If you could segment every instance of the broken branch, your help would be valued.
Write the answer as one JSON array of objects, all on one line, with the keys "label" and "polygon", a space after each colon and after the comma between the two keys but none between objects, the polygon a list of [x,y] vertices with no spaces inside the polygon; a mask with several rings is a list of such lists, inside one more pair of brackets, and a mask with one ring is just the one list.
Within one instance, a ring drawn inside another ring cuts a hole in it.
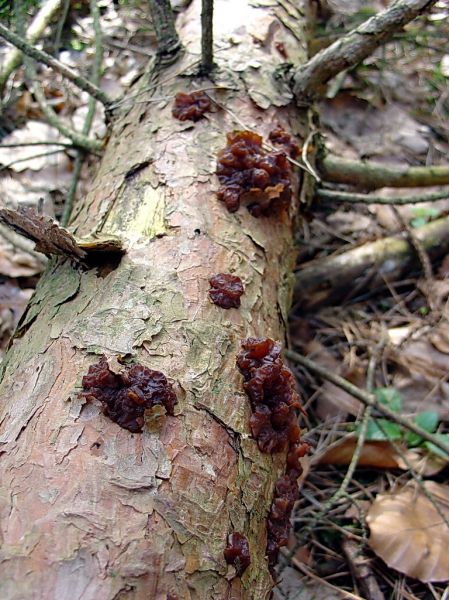
[{"label": "broken branch", "polygon": [[400,167],[389,167],[376,163],[364,162],[340,158],[329,154],[318,162],[318,167],[322,179],[329,182],[347,184],[369,189],[376,189],[384,187],[423,187],[449,184],[449,166],[413,167],[408,166]]},{"label": "broken branch", "polygon": [[111,101],[109,97],[98,87],[47,53],[34,47],[20,36],[7,29],[4,25],[0,23],[0,37],[11,43],[25,54],[36,60],[45,64],[59,73],[64,77],[72,82],[80,89],[86,92],[107,107]]},{"label": "broken branch", "polygon": [[323,189],[318,189],[316,195],[327,203],[343,202],[354,203],[374,204],[395,205],[415,204],[436,201],[449,198],[449,190],[427,194],[403,196],[391,197],[353,193],[342,192],[333,190]]},{"label": "broken branch", "polygon": [[202,0],[201,24],[202,38],[201,42],[202,50],[201,70],[202,74],[207,75],[213,69],[213,0]]},{"label": "broken branch", "polygon": [[298,105],[308,104],[322,92],[324,86],[328,81],[339,73],[357,65],[374,51],[378,47],[391,39],[396,32],[434,4],[437,0],[399,0],[387,9],[365,21],[364,23],[317,54],[304,65],[296,69],[293,78],[293,91]]},{"label": "broken branch", "polygon": [[174,57],[182,47],[177,33],[175,27],[173,12],[171,7],[170,0],[149,0],[149,5],[155,31],[157,42],[157,54],[162,57]]}]

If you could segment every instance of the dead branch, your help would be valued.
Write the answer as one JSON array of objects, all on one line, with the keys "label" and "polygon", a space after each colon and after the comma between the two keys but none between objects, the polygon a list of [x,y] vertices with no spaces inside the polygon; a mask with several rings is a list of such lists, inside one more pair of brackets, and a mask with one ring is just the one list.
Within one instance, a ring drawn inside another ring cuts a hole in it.
[{"label": "dead branch", "polygon": [[[96,0],[90,0],[90,7],[95,35],[95,56],[92,71],[92,82],[97,86],[100,84],[102,60],[103,56],[102,37],[99,8]],[[82,150],[78,149],[75,161],[72,179],[65,201],[63,214],[61,220],[61,225],[66,226],[69,222],[81,172],[82,165],[85,158],[85,154]],[[82,135],[87,137],[91,128],[95,114],[96,100],[91,95],[88,101],[88,109],[82,131]]]},{"label": "dead branch", "polygon": [[334,190],[324,189],[318,189],[316,192],[317,197],[329,204],[337,202],[372,204],[395,205],[415,204],[436,201],[449,198],[449,190],[425,194],[403,196],[391,197],[354,193],[342,192]]},{"label": "dead branch", "polygon": [[[26,33],[26,38],[30,44],[34,44],[42,35],[53,17],[59,10],[63,0],[47,0],[38,12],[31,23]],[[22,62],[22,51],[16,47],[11,50],[5,58],[3,67],[0,72],[0,90],[4,87],[10,75]]]},{"label": "dead branch", "polygon": [[177,33],[175,27],[173,12],[171,7],[170,0],[149,0],[149,5],[157,40],[157,54],[162,57],[169,57],[174,58],[182,47]]},{"label": "dead branch", "polygon": [[[341,254],[323,258],[305,265],[296,273],[295,298],[296,304],[303,310],[326,304],[331,304],[349,296],[351,291],[376,287],[385,285],[385,280],[391,281],[398,280],[416,261],[416,252],[409,240],[403,237],[391,236],[355,248]],[[431,260],[441,256],[449,252],[449,217],[443,217],[416,229],[414,233]]]},{"label": "dead branch", "polygon": [[391,39],[395,33],[434,4],[437,0],[399,0],[387,9],[371,18],[317,54],[304,65],[296,69],[293,78],[294,85],[293,90],[297,103],[301,105],[308,104],[322,92],[324,86],[328,81],[339,73],[358,64],[377,48]]},{"label": "dead branch", "polygon": [[76,85],[80,89],[86,92],[107,107],[110,102],[110,98],[98,87],[47,53],[34,47],[20,36],[14,33],[0,23],[0,36],[20,50],[24,53],[37,61],[45,64],[56,71]]},{"label": "dead branch", "polygon": [[201,44],[202,49],[201,72],[206,75],[212,70],[213,66],[213,12],[214,4],[213,0],[202,0],[201,24],[202,36]]},{"label": "dead branch", "polygon": [[366,162],[344,159],[329,154],[322,159],[318,161],[318,168],[321,176],[325,181],[352,185],[367,189],[376,189],[384,187],[423,187],[449,184],[449,166],[413,167],[408,166],[400,167],[389,167],[373,162]]},{"label": "dead branch", "polygon": [[384,595],[381,590],[370,566],[371,560],[363,554],[363,549],[356,541],[345,537],[342,541],[342,548],[349,565],[354,578],[360,586],[361,590],[365,597],[371,600],[384,600]]},{"label": "dead branch", "polygon": [[394,412],[385,405],[379,402],[374,394],[364,391],[347,380],[332,372],[306,357],[290,350],[286,350],[285,355],[291,361],[304,367],[324,379],[333,383],[359,400],[363,404],[376,410],[392,421],[397,423],[406,429],[415,433],[424,439],[430,442],[442,450],[449,455],[449,445],[443,442],[437,437],[418,426],[412,421],[406,417]]}]

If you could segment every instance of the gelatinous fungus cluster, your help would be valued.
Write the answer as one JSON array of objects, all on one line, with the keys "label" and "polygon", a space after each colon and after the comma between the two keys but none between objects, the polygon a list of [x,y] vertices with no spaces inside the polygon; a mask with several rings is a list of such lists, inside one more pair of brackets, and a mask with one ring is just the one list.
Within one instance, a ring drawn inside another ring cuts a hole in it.
[{"label": "gelatinous fungus cluster", "polygon": [[287,450],[287,464],[285,474],[276,482],[274,496],[267,522],[267,553],[270,569],[276,564],[280,546],[287,545],[291,514],[295,501],[298,497],[297,479],[302,471],[299,459],[307,453],[308,445],[300,443],[300,432],[295,409],[300,408],[299,397],[294,388],[294,378],[291,372],[284,364],[280,356],[281,350],[280,344],[268,338],[248,338],[242,342],[242,349],[237,358],[237,365],[244,378],[244,388],[250,399],[252,411],[250,422],[251,431],[261,451],[267,453],[279,452]]},{"label": "gelatinous fungus cluster", "polygon": [[175,100],[172,112],[174,117],[182,121],[191,120],[195,122],[202,118],[205,113],[211,111],[211,101],[208,95],[201,91],[196,91],[189,93],[180,92],[175,96]]},{"label": "gelatinous fungus cluster", "polygon": [[168,414],[173,415],[174,407],[177,401],[171,385],[163,373],[148,368],[137,364],[125,367],[123,371],[119,374],[112,372],[109,368],[107,359],[103,356],[99,362],[90,366],[87,374],[82,378],[83,396],[87,398],[95,398],[103,404],[105,414],[122,427],[132,432],[141,432],[144,424],[144,411],[157,405],[163,406]]},{"label": "gelatinous fungus cluster", "polygon": [[292,136],[287,132],[279,125],[269,133],[269,139],[272,143],[277,145],[281,145],[284,149],[289,155],[293,159],[299,156],[301,149]]},{"label": "gelatinous fungus cluster", "polygon": [[240,277],[229,274],[222,273],[212,276],[209,280],[211,287],[209,291],[209,295],[213,303],[225,309],[236,308],[240,307],[240,298],[244,292],[244,287]]},{"label": "gelatinous fungus cluster", "polygon": [[249,565],[251,561],[248,542],[246,537],[242,534],[237,532],[234,532],[228,535],[227,546],[224,551],[224,556],[227,563],[232,564],[235,568],[237,576],[241,576]]},{"label": "gelatinous fungus cluster", "polygon": [[277,150],[270,152],[265,151],[262,146],[262,137],[252,131],[237,131],[227,134],[227,146],[217,154],[217,175],[221,185],[217,196],[226,206],[230,213],[237,211],[241,202],[245,203],[250,213],[256,217],[267,216],[279,209],[288,206],[292,196],[291,183],[291,169],[285,151]]}]

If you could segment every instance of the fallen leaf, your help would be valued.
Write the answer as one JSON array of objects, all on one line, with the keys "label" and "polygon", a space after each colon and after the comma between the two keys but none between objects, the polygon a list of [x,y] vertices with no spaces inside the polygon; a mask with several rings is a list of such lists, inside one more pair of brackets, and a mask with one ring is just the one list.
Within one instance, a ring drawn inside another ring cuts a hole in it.
[{"label": "fallen leaf", "polygon": [[[358,463],[359,466],[367,466],[386,469],[393,468],[399,468],[398,459],[398,455],[392,444],[387,441],[366,441],[363,446]],[[347,465],[351,462],[357,442],[357,438],[356,434],[352,433],[344,437],[338,442],[327,449],[316,461],[320,464]]]},{"label": "fallen leaf", "polygon": [[[423,582],[449,581],[449,529],[435,507],[422,490],[414,484],[410,484],[392,493],[378,495],[367,514],[367,522],[370,528],[369,546],[391,568]],[[429,481],[423,484],[447,519],[449,519],[449,486]]]}]

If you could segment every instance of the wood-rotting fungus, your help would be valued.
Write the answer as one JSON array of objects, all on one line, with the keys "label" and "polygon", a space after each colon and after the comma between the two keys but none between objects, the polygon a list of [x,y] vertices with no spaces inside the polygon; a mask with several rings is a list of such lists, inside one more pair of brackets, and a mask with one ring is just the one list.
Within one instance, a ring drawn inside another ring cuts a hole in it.
[{"label": "wood-rotting fungus", "polygon": [[227,146],[218,153],[216,171],[220,184],[218,195],[219,200],[225,204],[230,213],[237,211],[241,202],[245,203],[250,213],[255,217],[268,216],[289,205],[292,194],[290,178],[291,170],[286,153],[282,150],[265,151],[262,146],[263,140],[261,136],[251,131],[237,131],[227,134]]},{"label": "wood-rotting fungus", "polygon": [[236,308],[240,307],[240,298],[244,292],[244,287],[241,279],[237,276],[225,273],[221,273],[215,275],[208,280],[212,288],[209,291],[209,295],[213,303],[225,309]]},{"label": "wood-rotting fungus", "polygon": [[176,94],[172,113],[174,117],[182,121],[190,120],[195,122],[202,118],[206,112],[211,112],[211,101],[208,95],[202,91],[195,91],[191,93],[180,92]]},{"label": "wood-rotting fungus", "polygon": [[142,365],[137,364],[124,367],[123,372],[117,374],[110,370],[105,355],[98,362],[90,366],[87,374],[82,379],[83,390],[82,395],[88,399],[98,399],[103,405],[103,410],[105,415],[122,427],[134,433],[141,432],[144,424],[144,411],[157,405],[163,406],[169,415],[173,415],[177,399],[172,387],[163,373],[152,370]]},{"label": "wood-rotting fungus", "polygon": [[302,471],[300,460],[308,451],[308,445],[300,442],[300,432],[295,409],[300,408],[299,397],[294,388],[294,378],[291,372],[284,364],[280,356],[282,346],[269,338],[248,338],[242,342],[242,349],[237,358],[237,365],[244,378],[244,388],[250,400],[252,412],[250,423],[252,433],[261,451],[267,453],[287,451],[287,462],[285,474],[276,482],[273,500],[267,522],[267,555],[270,568],[272,571],[277,560],[280,547],[287,545],[290,526],[290,519],[294,504],[299,495],[297,480]]},{"label": "wood-rotting fungus", "polygon": [[237,576],[241,577],[241,576],[249,565],[251,561],[248,540],[244,535],[238,532],[234,532],[228,535],[227,546],[224,551],[224,556],[227,563],[233,565],[236,571]]}]

